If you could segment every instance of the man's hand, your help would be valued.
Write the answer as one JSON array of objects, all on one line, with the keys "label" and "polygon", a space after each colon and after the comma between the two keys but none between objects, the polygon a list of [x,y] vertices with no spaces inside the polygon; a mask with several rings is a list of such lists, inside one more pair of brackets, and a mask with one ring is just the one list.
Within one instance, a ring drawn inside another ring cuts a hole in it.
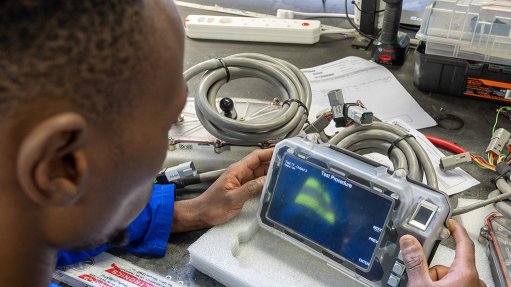
[{"label": "man's hand", "polygon": [[238,162],[232,165],[201,195],[196,198],[189,200],[177,201],[174,206],[174,216],[172,228],[173,233],[181,232],[205,228],[224,223],[235,217],[241,210],[245,202],[249,199],[260,195],[264,184],[265,178],[274,149],[267,149],[254,151]]},{"label": "man's hand", "polygon": [[475,265],[475,253],[474,244],[468,235],[466,230],[452,218],[449,222],[449,229],[454,238],[456,246],[455,254],[455,258],[450,267],[442,266],[434,266],[428,270],[427,261],[423,250],[417,239],[410,235],[405,235],[401,237],[400,242],[404,263],[407,271],[409,287],[436,286],[452,286],[481,287],[486,286],[484,282],[480,280]]}]

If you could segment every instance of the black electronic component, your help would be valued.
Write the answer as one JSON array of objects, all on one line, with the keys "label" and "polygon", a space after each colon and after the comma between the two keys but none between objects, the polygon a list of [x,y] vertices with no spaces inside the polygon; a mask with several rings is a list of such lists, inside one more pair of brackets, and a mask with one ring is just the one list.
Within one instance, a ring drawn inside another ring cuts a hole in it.
[{"label": "black electronic component", "polygon": [[385,12],[383,22],[382,30],[380,35],[373,44],[372,56],[372,60],[378,63],[388,65],[403,65],[409,45],[410,39],[407,34],[398,31],[400,22],[403,0],[384,0],[386,4]]}]

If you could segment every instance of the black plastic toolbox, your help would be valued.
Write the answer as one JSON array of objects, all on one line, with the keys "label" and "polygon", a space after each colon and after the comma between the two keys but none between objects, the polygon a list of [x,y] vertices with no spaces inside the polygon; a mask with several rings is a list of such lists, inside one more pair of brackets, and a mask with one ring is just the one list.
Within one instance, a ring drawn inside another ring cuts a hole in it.
[{"label": "black plastic toolbox", "polygon": [[415,52],[414,83],[419,90],[426,92],[438,93],[456,96],[465,96],[507,103],[511,103],[511,66],[493,64],[461,59],[435,55],[428,55],[424,53],[426,44],[421,41]]}]

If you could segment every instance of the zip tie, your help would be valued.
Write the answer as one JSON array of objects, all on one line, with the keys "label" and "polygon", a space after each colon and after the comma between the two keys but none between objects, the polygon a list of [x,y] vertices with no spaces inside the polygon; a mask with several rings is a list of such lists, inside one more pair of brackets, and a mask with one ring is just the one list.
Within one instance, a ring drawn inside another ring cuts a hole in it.
[{"label": "zip tie", "polygon": [[387,152],[387,156],[390,156],[390,154],[394,147],[401,141],[407,138],[416,138],[411,134],[407,134],[403,136],[398,138],[392,143]]},{"label": "zip tie", "polygon": [[217,58],[217,59],[221,64],[226,72],[226,82],[229,82],[230,80],[230,76],[231,78],[230,72],[227,65],[226,64],[222,58]]}]

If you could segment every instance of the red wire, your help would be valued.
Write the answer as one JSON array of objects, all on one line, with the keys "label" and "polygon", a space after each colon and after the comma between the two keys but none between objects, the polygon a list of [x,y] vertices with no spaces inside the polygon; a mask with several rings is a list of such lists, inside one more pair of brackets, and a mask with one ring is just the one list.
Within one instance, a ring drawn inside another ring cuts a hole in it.
[{"label": "red wire", "polygon": [[448,150],[456,154],[464,153],[468,151],[458,145],[449,141],[436,137],[428,135],[425,134],[426,138],[434,145],[441,148]]}]

